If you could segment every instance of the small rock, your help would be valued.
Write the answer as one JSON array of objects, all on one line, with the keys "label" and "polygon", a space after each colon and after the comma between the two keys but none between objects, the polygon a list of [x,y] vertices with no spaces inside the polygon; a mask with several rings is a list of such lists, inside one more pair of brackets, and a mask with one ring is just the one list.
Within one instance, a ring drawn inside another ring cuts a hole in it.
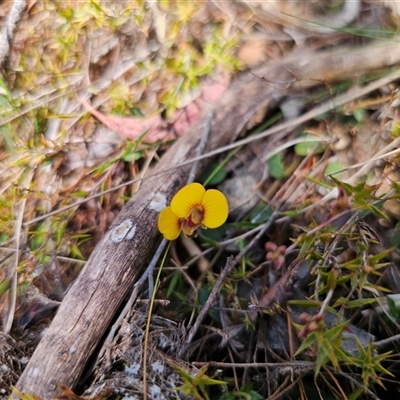
[{"label": "small rock", "polygon": [[255,192],[255,188],[258,182],[253,175],[244,175],[225,180],[219,187],[219,191],[220,189],[228,199],[230,214],[233,218],[237,218],[240,215],[249,212],[257,203],[259,199]]}]

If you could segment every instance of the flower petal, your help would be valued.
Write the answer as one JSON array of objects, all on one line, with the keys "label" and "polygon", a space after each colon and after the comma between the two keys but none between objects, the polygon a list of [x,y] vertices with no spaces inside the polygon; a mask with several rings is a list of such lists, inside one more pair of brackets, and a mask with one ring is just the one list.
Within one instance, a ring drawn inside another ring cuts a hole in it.
[{"label": "flower petal", "polygon": [[181,229],[180,219],[172,212],[171,207],[167,207],[161,211],[158,218],[158,228],[159,230],[167,240],[175,240],[180,235]]},{"label": "flower petal", "polygon": [[203,198],[206,191],[202,185],[198,183],[192,183],[185,186],[178,191],[173,198],[171,202],[171,208],[172,212],[180,218],[187,219],[191,213],[193,207],[203,204],[202,203]]},{"label": "flower petal", "polygon": [[224,194],[218,190],[212,189],[208,189],[205,194],[202,203],[204,210],[204,218],[202,223],[205,227],[210,228],[216,228],[222,225],[226,220],[228,216],[229,210],[228,202]]}]

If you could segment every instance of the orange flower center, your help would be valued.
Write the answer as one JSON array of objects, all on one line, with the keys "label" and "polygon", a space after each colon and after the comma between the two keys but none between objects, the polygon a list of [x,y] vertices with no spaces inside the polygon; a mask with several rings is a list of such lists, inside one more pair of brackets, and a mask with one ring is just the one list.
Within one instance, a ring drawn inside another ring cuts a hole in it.
[{"label": "orange flower center", "polygon": [[191,236],[197,228],[199,228],[204,218],[204,212],[202,207],[200,206],[196,206],[194,207],[193,207],[189,216],[185,219],[181,220],[181,228],[183,231],[187,236]]},{"label": "orange flower center", "polygon": [[188,218],[189,223],[195,225],[200,225],[204,218],[204,211],[202,206],[196,206],[192,208],[191,213]]}]

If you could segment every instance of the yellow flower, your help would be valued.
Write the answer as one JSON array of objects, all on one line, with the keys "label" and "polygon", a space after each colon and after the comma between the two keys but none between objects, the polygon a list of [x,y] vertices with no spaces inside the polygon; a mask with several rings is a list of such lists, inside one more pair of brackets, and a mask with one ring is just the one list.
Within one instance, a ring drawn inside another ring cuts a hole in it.
[{"label": "yellow flower", "polygon": [[227,200],[224,194],[218,190],[212,189],[206,190],[200,183],[191,183],[178,191],[173,198],[170,206],[161,211],[158,221],[158,229],[167,240],[173,240],[177,238],[182,231],[189,236],[193,234],[196,229],[200,227],[211,228],[216,228],[222,225],[227,219],[229,210]]}]

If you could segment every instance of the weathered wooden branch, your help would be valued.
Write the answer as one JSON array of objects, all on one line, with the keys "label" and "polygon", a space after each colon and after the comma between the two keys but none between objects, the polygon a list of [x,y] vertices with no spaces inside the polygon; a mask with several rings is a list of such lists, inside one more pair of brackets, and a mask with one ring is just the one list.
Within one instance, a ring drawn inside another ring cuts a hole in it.
[{"label": "weathered wooden branch", "polygon": [[[16,386],[20,391],[37,395],[44,399],[53,399],[59,392],[56,382],[73,388],[81,375],[89,358],[96,349],[125,297],[138,279],[160,237],[156,223],[159,211],[168,203],[175,192],[186,183],[190,164],[166,173],[162,171],[179,165],[194,156],[195,148],[200,141],[206,117],[175,143],[163,157],[149,178],[144,180],[139,190],[117,217],[110,230],[96,248],[78,278],[65,297],[51,325],[38,346]],[[299,90],[337,79],[352,78],[382,67],[400,63],[400,44],[386,42],[359,49],[342,49],[337,52],[318,53],[304,49],[296,52],[285,61],[258,69],[253,73],[239,76],[213,110],[215,117],[206,151],[210,151],[234,140],[244,129],[255,112],[261,108],[273,107],[295,87]],[[263,77],[269,82],[263,82],[256,77]],[[199,169],[205,166],[203,161]]]},{"label": "weathered wooden branch", "polygon": [[23,17],[27,4],[27,0],[14,0],[7,16],[5,24],[0,34],[0,66],[2,65],[9,55],[10,50],[15,31],[19,23]]}]

